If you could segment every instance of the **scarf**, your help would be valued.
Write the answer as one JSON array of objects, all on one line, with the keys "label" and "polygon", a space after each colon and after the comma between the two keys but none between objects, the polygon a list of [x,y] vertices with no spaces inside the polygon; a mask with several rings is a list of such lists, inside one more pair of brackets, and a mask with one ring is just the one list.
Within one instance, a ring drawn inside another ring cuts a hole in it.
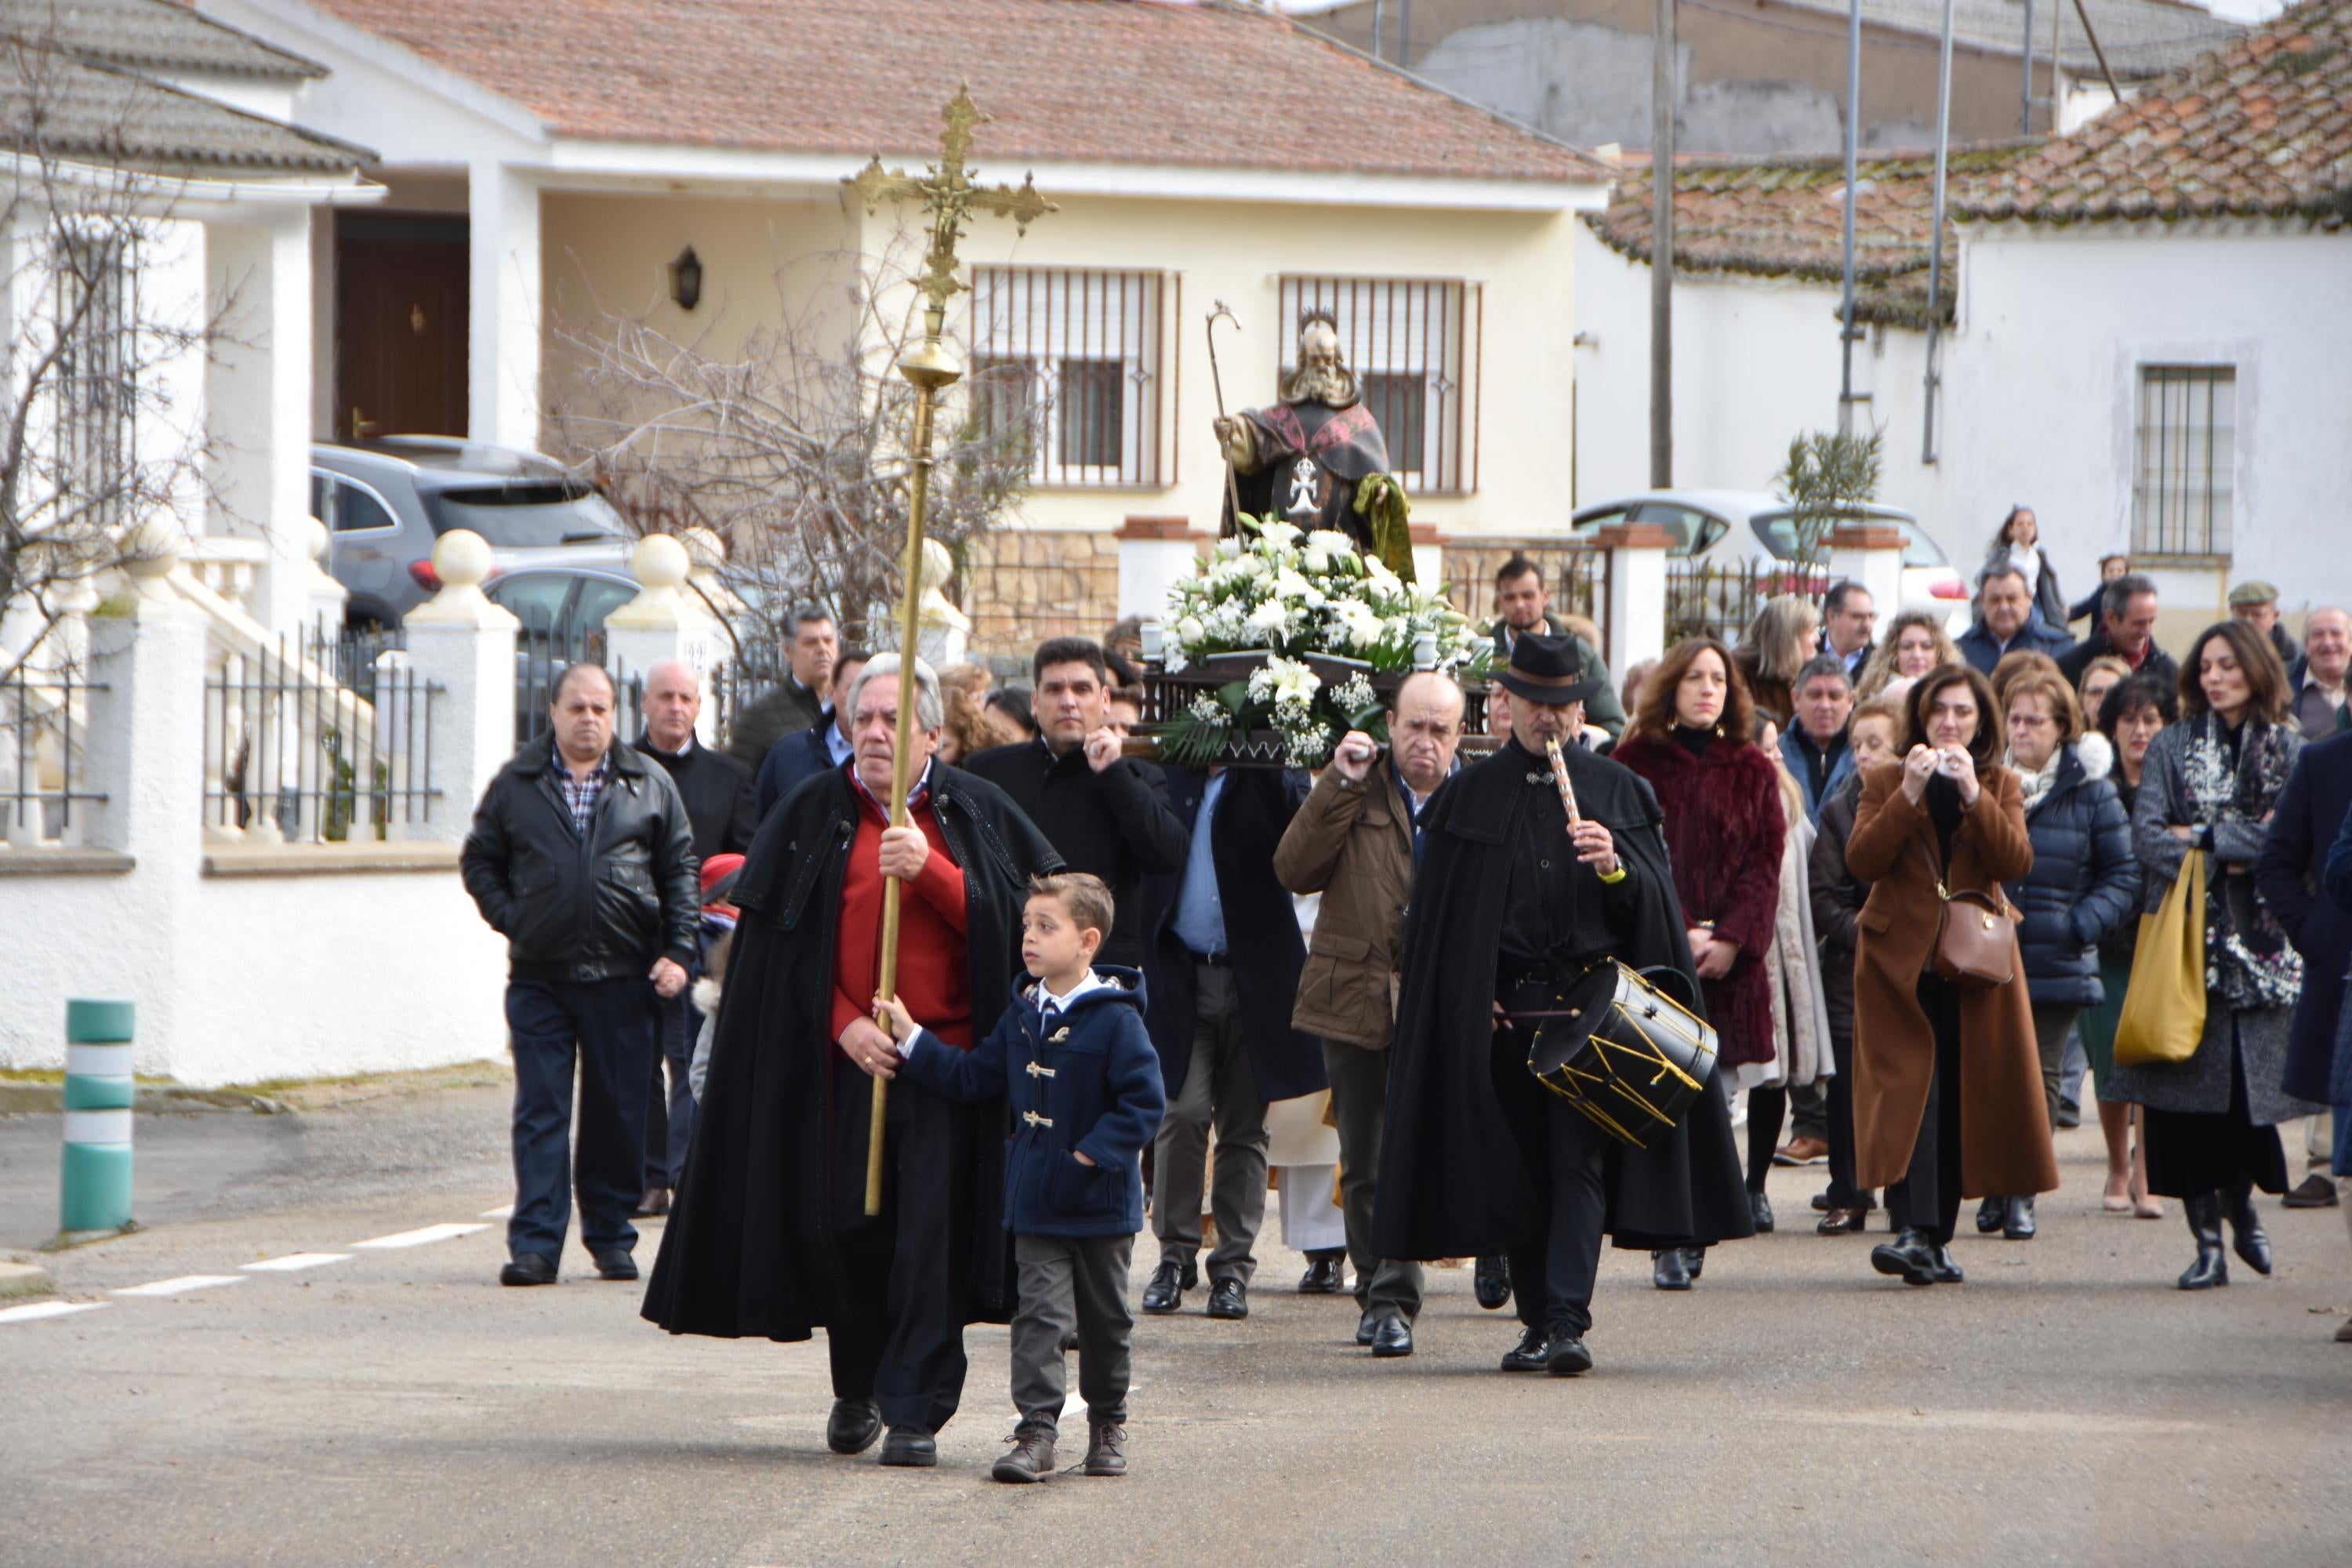
[{"label": "scarf", "polygon": [[[2230,824],[2259,828],[2284,785],[2289,769],[2282,729],[2252,719],[2247,721],[2234,756],[2221,719],[2211,712],[2189,721],[2183,757],[2183,793],[2195,826]],[[2303,962],[2265,904],[2257,899],[2232,899],[2231,884],[2251,880],[2215,873],[2209,878],[2206,942],[2208,987],[2234,1011],[2292,1005],[2300,998]]]},{"label": "scarf", "polygon": [[2039,771],[2027,771],[2015,758],[2013,753],[2005,753],[2004,763],[2018,774],[2021,788],[2023,811],[2029,816],[2048,795],[2057,781],[2067,749],[2063,745],[2054,749],[2043,766]]}]

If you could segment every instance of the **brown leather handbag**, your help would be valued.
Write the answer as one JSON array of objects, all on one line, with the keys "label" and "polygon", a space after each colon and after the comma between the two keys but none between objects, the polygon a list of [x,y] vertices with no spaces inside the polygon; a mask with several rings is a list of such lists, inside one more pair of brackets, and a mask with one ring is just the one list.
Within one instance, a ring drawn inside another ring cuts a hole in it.
[{"label": "brown leather handbag", "polygon": [[1938,976],[1958,988],[1968,990],[1990,989],[2010,984],[2014,977],[2015,949],[2006,900],[1971,889],[1950,892],[1940,879],[1936,884],[1941,906],[1941,921],[1934,949],[1933,964]]}]

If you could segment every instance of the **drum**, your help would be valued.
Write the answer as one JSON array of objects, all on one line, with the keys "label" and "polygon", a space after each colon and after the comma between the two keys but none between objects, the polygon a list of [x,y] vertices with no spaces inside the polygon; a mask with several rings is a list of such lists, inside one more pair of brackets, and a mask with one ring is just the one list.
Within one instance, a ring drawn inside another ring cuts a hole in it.
[{"label": "drum", "polygon": [[1612,1136],[1638,1149],[1672,1130],[1716,1068],[1717,1033],[1693,1012],[1666,995],[1640,973],[1614,961],[1594,964],[1569,984],[1536,1035],[1528,1058],[1530,1071]]}]

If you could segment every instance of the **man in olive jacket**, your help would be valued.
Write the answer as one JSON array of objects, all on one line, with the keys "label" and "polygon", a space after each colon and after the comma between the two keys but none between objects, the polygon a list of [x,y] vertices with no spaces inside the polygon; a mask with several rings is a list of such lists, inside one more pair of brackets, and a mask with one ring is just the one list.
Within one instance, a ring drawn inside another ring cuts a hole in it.
[{"label": "man in olive jacket", "polygon": [[486,789],[460,858],[463,883],[488,924],[508,938],[511,973],[505,1003],[516,1077],[513,1142],[517,1190],[501,1284],[521,1286],[553,1284],[569,1220],[573,1175],[569,1137],[576,1058],[582,1117],[575,1173],[583,1241],[604,1279],[636,1279],[630,1212],[639,1196],[646,1103],[657,1045],[656,1002],[680,994],[695,952],[700,907],[688,812],[669,774],[633,746],[613,742],[614,686],[602,668],[578,663],[562,671],[552,696],[551,731],[526,744]]},{"label": "man in olive jacket", "polygon": [[1290,892],[1322,894],[1292,1020],[1295,1029],[1320,1036],[1340,1147],[1342,1206],[1360,1315],[1357,1340],[1377,1357],[1409,1356],[1423,1289],[1422,1268],[1416,1260],[1379,1258],[1370,1248],[1377,1173],[1387,1105],[1388,1047],[1393,1031],[1395,979],[1417,849],[1419,815],[1454,768],[1465,707],[1462,689],[1449,676],[1423,673],[1411,676],[1398,689],[1386,720],[1391,748],[1384,756],[1362,731],[1349,731],[1283,837],[1273,859],[1276,876]]}]

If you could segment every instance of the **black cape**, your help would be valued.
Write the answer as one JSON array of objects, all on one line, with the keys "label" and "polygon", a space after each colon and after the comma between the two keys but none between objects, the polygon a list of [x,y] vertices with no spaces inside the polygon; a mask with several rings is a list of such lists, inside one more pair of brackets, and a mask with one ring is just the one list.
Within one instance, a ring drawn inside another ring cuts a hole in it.
[{"label": "black cape", "polygon": [[[1363,479],[1390,469],[1384,437],[1368,407],[1359,401],[1340,409],[1308,400],[1244,411],[1240,416],[1251,424],[1260,466],[1252,473],[1234,475],[1234,490],[1244,514],[1281,519],[1347,534],[1368,558],[1378,552],[1370,521],[1353,509],[1357,490]],[[1290,515],[1296,467],[1303,458],[1310,463],[1314,516],[1303,519]],[[1229,535],[1235,531],[1232,497],[1227,499],[1221,531]]]},{"label": "black cape", "polygon": [[[1408,917],[1397,1028],[1391,1052],[1388,1119],[1381,1146],[1372,1250],[1380,1257],[1421,1259],[1498,1255],[1526,1241],[1542,1223],[1538,1194],[1497,1102],[1490,1062],[1496,963],[1514,846],[1521,844],[1519,813],[1557,798],[1525,787],[1526,755],[1509,745],[1454,775],[1425,810],[1423,847]],[[1711,1078],[1673,1134],[1643,1150],[1612,1144],[1606,1162],[1607,1231],[1621,1249],[1705,1245],[1754,1234],[1742,1169],[1718,1086]],[[1643,884],[1638,929],[1618,958],[1634,968],[1670,964],[1697,985],[1654,792],[1628,769],[1576,747],[1564,752],[1581,812],[1610,827],[1619,855]]]},{"label": "black cape", "polygon": [[[862,1209],[868,1126],[835,1123],[831,1076],[856,1070],[835,1048],[829,1022],[840,894],[860,806],[845,766],[809,781],[780,803],[760,829],[732,898],[740,910],[690,1157],[649,1283],[642,1315],[675,1333],[799,1341],[855,1315],[835,1233]],[[994,785],[935,762],[929,795],[950,855],[965,873],[972,1032],[984,1038],[1010,1002],[1020,967],[1019,931],[1029,877],[1062,865],[1041,834]],[[1003,1099],[952,1107],[973,1123],[971,1167],[958,1173],[953,1227],[967,1238],[1000,1237],[1007,1111]],[[1006,1321],[1013,1297],[1009,1237],[1000,1245],[972,1245],[963,1321]]]}]

